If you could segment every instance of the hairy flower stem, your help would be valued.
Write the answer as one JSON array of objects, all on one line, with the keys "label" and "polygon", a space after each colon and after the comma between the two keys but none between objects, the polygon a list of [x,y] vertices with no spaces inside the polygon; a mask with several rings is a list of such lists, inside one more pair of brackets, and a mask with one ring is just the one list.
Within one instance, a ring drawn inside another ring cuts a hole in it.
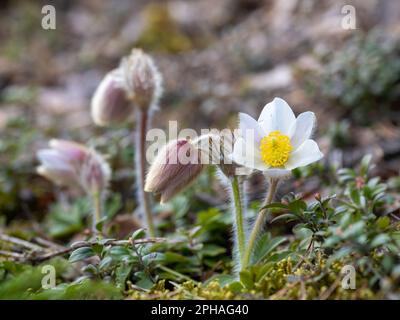
[{"label": "hairy flower stem", "polygon": [[138,125],[136,128],[136,145],[135,160],[137,172],[137,177],[136,181],[137,185],[137,199],[141,210],[144,215],[148,236],[153,237],[155,236],[155,231],[152,214],[151,212],[149,194],[144,191],[145,179],[146,164],[145,159],[146,136],[148,123],[149,119],[149,115],[148,110],[144,110],[137,108],[137,113]]},{"label": "hairy flower stem", "polygon": [[239,266],[238,270],[240,270],[243,263],[244,254],[245,250],[245,241],[246,241],[244,224],[243,211],[242,199],[241,198],[239,180],[237,176],[234,176],[231,180],[232,191],[231,193],[232,201],[234,208],[234,222],[235,224],[233,229],[236,243],[239,253]]},{"label": "hairy flower stem", "polygon": [[251,232],[246,251],[245,252],[242,266],[242,270],[246,269],[249,266],[252,254],[258,237],[263,227],[265,222],[265,218],[268,211],[267,209],[263,209],[265,206],[271,203],[275,194],[277,186],[279,180],[271,178],[267,195],[255,222],[255,223]]},{"label": "hairy flower stem", "polygon": [[99,232],[96,227],[97,223],[101,220],[102,216],[102,197],[101,192],[93,192],[92,197],[93,208],[92,227],[92,233],[96,236]]}]

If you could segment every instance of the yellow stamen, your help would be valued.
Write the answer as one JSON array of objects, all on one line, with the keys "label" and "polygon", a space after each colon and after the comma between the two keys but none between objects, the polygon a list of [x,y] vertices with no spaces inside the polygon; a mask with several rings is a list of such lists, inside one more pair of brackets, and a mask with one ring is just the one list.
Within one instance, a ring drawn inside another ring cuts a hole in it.
[{"label": "yellow stamen", "polygon": [[287,136],[280,133],[280,131],[272,131],[268,136],[264,137],[261,141],[260,145],[261,157],[264,162],[268,165],[272,167],[281,167],[288,161],[291,150],[292,152],[292,147],[290,143],[290,138]]}]

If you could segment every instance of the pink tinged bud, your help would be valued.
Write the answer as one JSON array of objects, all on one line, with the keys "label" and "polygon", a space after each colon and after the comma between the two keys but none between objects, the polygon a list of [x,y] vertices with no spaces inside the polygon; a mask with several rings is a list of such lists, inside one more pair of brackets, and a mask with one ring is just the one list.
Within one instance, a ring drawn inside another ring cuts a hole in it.
[{"label": "pink tinged bud", "polygon": [[57,152],[66,160],[70,162],[72,164],[76,162],[81,162],[86,156],[88,152],[88,150],[84,145],[80,144],[70,141],[56,139],[52,139],[49,143],[50,148],[54,149]]},{"label": "pink tinged bud", "polygon": [[77,174],[76,169],[69,159],[62,153],[56,150],[50,149],[43,149],[38,152],[37,156],[42,165],[37,168],[37,172],[41,175],[54,182],[56,185],[63,186],[75,187],[79,185],[77,181]]},{"label": "pink tinged bud", "polygon": [[139,49],[133,49],[130,55],[122,60],[120,66],[123,76],[128,96],[137,106],[143,109],[147,109],[156,104],[161,94],[162,89],[162,79],[160,74],[151,57]]},{"label": "pink tinged bud", "polygon": [[49,144],[51,148],[37,151],[37,157],[41,164],[37,169],[37,173],[50,180],[57,185],[71,187],[81,187],[88,192],[100,191],[105,189],[110,178],[110,174],[111,170],[105,160],[98,154],[94,151],[87,148],[83,145],[74,142],[62,140],[51,140]]},{"label": "pink tinged bud", "polygon": [[122,74],[120,69],[115,69],[107,74],[98,87],[93,96],[91,104],[91,113],[93,121],[100,126],[104,126],[125,121],[133,116],[133,108],[127,96],[122,78]]},{"label": "pink tinged bud", "polygon": [[65,170],[61,168],[55,168],[47,167],[42,165],[37,168],[37,173],[42,176],[59,186],[66,186],[74,188],[78,187],[80,185],[78,185],[76,173],[70,170]]},{"label": "pink tinged bud", "polygon": [[193,144],[186,140],[174,140],[161,149],[150,168],[146,178],[145,191],[148,192],[153,192],[160,197],[161,203],[167,202],[178,193],[190,185],[190,183],[194,181],[202,171],[204,167],[200,161],[200,150],[196,148]]},{"label": "pink tinged bud", "polygon": [[38,150],[37,156],[39,160],[44,166],[49,167],[56,169],[72,170],[73,168],[71,164],[70,159],[66,158],[63,154],[56,150],[50,149],[44,149],[39,151]]},{"label": "pink tinged bud", "polygon": [[85,160],[82,166],[80,176],[81,184],[84,189],[87,193],[99,193],[107,188],[110,180],[111,174],[111,170],[108,164],[99,154],[92,150],[91,150]]}]

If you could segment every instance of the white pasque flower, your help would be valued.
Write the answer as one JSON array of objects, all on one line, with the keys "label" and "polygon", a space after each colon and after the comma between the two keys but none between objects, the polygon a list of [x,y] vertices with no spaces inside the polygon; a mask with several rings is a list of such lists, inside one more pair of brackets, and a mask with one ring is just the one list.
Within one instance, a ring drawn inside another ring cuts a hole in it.
[{"label": "white pasque flower", "polygon": [[283,99],[277,98],[266,105],[262,111],[257,121],[248,115],[243,113],[239,113],[239,123],[240,135],[235,143],[232,157],[235,162],[246,167],[263,171],[269,176],[278,177],[290,174],[290,170],[307,165],[316,161],[320,160],[323,156],[317,144],[314,140],[310,139],[316,122],[316,118],[313,112],[306,112],[302,113],[296,118],[291,108]]}]

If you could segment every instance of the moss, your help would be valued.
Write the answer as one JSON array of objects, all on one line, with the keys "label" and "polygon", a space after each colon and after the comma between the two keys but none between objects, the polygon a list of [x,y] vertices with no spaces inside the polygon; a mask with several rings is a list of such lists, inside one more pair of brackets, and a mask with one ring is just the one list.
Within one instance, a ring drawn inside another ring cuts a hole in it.
[{"label": "moss", "polygon": [[196,283],[192,281],[185,282],[171,290],[165,289],[166,283],[164,280],[158,282],[150,291],[145,293],[140,291],[134,290],[129,293],[129,296],[134,299],[208,299],[212,300],[217,299],[271,299],[275,300],[300,299],[333,299],[337,300],[348,299],[354,300],[359,299],[367,300],[370,299],[382,299],[384,294],[375,292],[369,287],[368,278],[362,274],[357,276],[357,287],[355,290],[347,289],[343,289],[340,284],[341,276],[341,270],[344,264],[340,262],[334,262],[327,267],[327,261],[323,259],[314,265],[304,264],[293,271],[295,264],[288,258],[275,263],[271,271],[255,284],[254,288],[249,290],[242,287],[240,290],[234,290],[235,286],[231,285],[221,286],[217,281],[213,281],[208,284]]},{"label": "moss", "polygon": [[[305,299],[314,299],[318,297],[320,293],[330,287],[340,273],[341,265],[332,268],[336,271],[329,272],[322,280],[315,283],[306,283],[303,292],[300,287],[300,281],[288,282],[288,276],[299,275],[298,279],[305,279],[308,277],[316,276],[320,271],[314,271],[321,268],[312,269],[308,266],[300,267],[292,274],[293,267],[292,260],[288,258],[274,264],[272,270],[260,281],[256,283],[253,289],[246,289],[242,287],[240,290],[235,290],[233,285],[222,286],[216,281],[212,281],[207,284],[196,283],[192,281],[184,282],[172,291],[165,288],[165,280],[160,281],[148,292],[143,292],[136,290],[132,290],[129,294],[132,299],[206,299],[210,300],[243,299],[299,299],[305,291]],[[352,298],[353,296],[344,290],[338,292],[333,297],[337,298],[348,297]],[[371,292],[364,290],[355,296],[365,298],[370,298]]]}]

